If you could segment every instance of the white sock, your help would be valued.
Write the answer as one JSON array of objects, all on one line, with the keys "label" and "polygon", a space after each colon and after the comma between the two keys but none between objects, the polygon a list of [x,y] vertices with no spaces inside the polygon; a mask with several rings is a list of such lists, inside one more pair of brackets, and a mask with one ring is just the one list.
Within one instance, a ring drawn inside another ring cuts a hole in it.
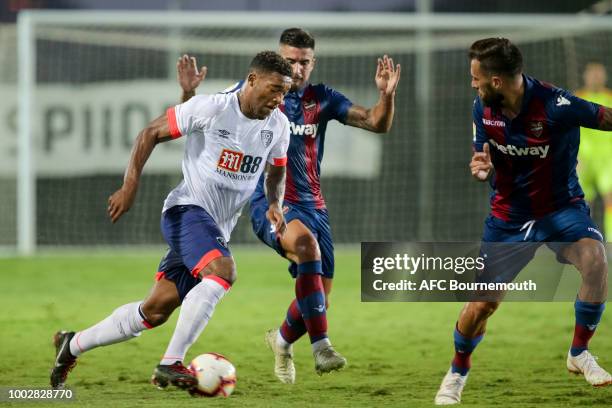
[{"label": "white sock", "polygon": [[276,345],[280,348],[284,350],[289,351],[291,348],[292,344],[287,342],[282,336],[280,332],[280,330],[277,331],[276,341]]},{"label": "white sock", "polygon": [[322,339],[317,341],[313,343],[312,342],[312,346],[313,352],[316,352],[320,350],[328,347],[331,346],[331,343],[329,339],[328,338],[324,338]]},{"label": "white sock", "polygon": [[84,352],[100,346],[108,345],[128,340],[141,334],[147,327],[139,309],[142,301],[139,301],[121,306],[114,310],[112,314],[95,325],[82,331],[76,333],[70,342],[70,353],[75,356],[78,356]]},{"label": "white sock", "polygon": [[188,292],[183,301],[175,330],[167,349],[160,363],[163,365],[170,365],[178,361],[182,362],[188,349],[197,339],[206,326],[212,315],[216,305],[221,299],[230,287],[228,283],[214,275],[208,275],[199,283]]}]

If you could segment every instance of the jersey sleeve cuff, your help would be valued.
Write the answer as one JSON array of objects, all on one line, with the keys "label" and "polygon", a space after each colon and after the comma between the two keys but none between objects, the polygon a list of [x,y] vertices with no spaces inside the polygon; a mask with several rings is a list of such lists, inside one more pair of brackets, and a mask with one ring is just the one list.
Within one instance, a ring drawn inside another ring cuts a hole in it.
[{"label": "jersey sleeve cuff", "polygon": [[273,158],[273,163],[271,163],[275,166],[286,166],[287,162],[287,156],[280,158]]},{"label": "jersey sleeve cuff", "polygon": [[600,126],[603,120],[604,116],[605,107],[602,105],[600,105],[598,110],[597,119],[597,123],[598,127]]},{"label": "jersey sleeve cuff", "polygon": [[182,135],[179,129],[176,117],[176,114],[175,107],[171,107],[167,109],[166,114],[169,129],[170,133],[170,136],[174,139],[181,137]]}]

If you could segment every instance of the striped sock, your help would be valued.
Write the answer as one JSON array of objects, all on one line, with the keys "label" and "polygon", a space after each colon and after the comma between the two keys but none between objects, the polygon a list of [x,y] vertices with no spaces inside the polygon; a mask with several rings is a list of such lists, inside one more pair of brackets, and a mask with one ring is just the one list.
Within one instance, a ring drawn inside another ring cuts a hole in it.
[{"label": "striped sock", "polygon": [[572,356],[576,356],[588,349],[588,345],[589,341],[594,334],[605,308],[605,303],[599,303],[601,304],[584,302],[576,299],[574,306],[575,310],[575,316],[576,320],[573,340],[570,351]]},{"label": "striped sock", "polygon": [[290,344],[294,343],[296,341],[307,332],[304,320],[300,311],[297,300],[294,298],[288,309],[286,317],[279,329],[280,334],[285,341]]},{"label": "striped sock", "polygon": [[322,268],[321,261],[313,261],[303,263],[298,265],[297,270],[298,274],[295,287],[296,293],[297,305],[302,315],[311,343],[313,343],[327,338],[327,322],[324,290],[321,277]]},{"label": "striped sock", "polygon": [[471,355],[474,350],[483,337],[484,333],[472,338],[469,338],[460,333],[456,326],[454,333],[454,337],[455,355],[451,365],[453,373],[458,373],[463,376],[467,375],[471,367]]}]

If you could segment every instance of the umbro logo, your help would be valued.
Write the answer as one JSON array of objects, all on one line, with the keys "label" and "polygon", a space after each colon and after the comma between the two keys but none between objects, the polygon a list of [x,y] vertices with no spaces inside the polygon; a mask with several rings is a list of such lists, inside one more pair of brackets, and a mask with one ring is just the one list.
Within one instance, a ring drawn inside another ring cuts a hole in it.
[{"label": "umbro logo", "polygon": [[223,248],[228,249],[228,245],[226,239],[225,241],[224,237],[216,237],[216,242],[217,240],[218,244],[222,246]]},{"label": "umbro logo", "polygon": [[321,305],[314,307],[314,310],[320,313],[324,312],[325,311],[325,307],[324,305]]},{"label": "umbro logo", "polygon": [[567,106],[571,105],[571,102],[569,100],[562,96],[558,96],[556,102],[556,106]]},{"label": "umbro logo", "polygon": [[218,136],[222,138],[228,138],[228,137],[231,133],[228,131],[224,129],[220,129],[216,131]]}]

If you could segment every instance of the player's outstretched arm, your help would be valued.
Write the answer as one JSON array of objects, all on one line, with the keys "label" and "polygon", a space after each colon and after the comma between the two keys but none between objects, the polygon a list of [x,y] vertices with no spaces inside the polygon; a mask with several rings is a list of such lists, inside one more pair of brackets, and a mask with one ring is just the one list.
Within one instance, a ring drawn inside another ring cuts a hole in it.
[{"label": "player's outstretched arm", "polygon": [[369,109],[356,105],[351,106],[348,111],[346,123],[351,126],[357,127],[378,133],[386,133],[391,129],[394,113],[394,103],[395,93],[399,82],[401,70],[400,64],[394,65],[393,59],[384,54],[383,58],[378,58],[375,80],[380,96],[378,102],[373,107]]},{"label": "player's outstretched arm", "polygon": [[486,181],[489,176],[490,172],[493,167],[490,154],[489,145],[488,143],[484,143],[483,148],[483,152],[474,152],[470,163],[470,167],[471,173],[474,178],[479,181]]},{"label": "player's outstretched arm", "polygon": [[151,122],[147,127],[140,132],[133,146],[129,162],[124,177],[123,186],[109,197],[107,210],[113,224],[125,213],[130,209],[135,199],[136,194],[141,174],[144,166],[154,148],[157,144],[171,139],[170,132],[166,115],[164,114]]},{"label": "player's outstretched arm", "polygon": [[275,231],[281,236],[283,235],[286,229],[286,225],[282,209],[282,204],[285,191],[285,187],[286,167],[267,164],[266,169],[265,187],[266,195],[269,206],[266,216],[271,223],[275,227]]},{"label": "player's outstretched arm", "polygon": [[207,67],[203,65],[199,71],[197,65],[195,57],[191,57],[186,54],[178,59],[177,66],[177,78],[182,89],[182,93],[181,102],[185,102],[195,95],[195,90],[205,78],[207,73]]}]

